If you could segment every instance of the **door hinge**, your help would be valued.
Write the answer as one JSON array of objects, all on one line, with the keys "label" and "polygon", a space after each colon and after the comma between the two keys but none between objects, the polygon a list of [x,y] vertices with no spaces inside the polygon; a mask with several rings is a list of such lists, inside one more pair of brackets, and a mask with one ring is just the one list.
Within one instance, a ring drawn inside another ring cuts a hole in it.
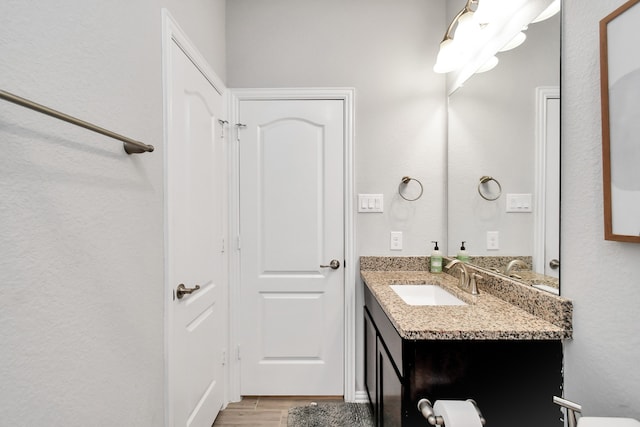
[{"label": "door hinge", "polygon": [[241,356],[240,345],[237,345],[236,352],[236,360],[241,360]]},{"label": "door hinge", "polygon": [[223,349],[222,354],[222,364],[224,367],[227,363],[227,353],[226,349]]},{"label": "door hinge", "polygon": [[237,250],[240,250],[241,248],[241,239],[239,235],[237,237]]},{"label": "door hinge", "polygon": [[226,120],[218,119],[218,123],[220,124],[221,128],[221,134],[220,138],[223,139],[225,138],[224,133],[225,127],[230,123]]},{"label": "door hinge", "polygon": [[222,240],[221,252],[224,253],[226,249],[225,248],[225,240],[223,237]]},{"label": "door hinge", "polygon": [[220,123],[220,139],[224,139],[224,128],[230,123],[226,120],[218,119],[218,123]]}]

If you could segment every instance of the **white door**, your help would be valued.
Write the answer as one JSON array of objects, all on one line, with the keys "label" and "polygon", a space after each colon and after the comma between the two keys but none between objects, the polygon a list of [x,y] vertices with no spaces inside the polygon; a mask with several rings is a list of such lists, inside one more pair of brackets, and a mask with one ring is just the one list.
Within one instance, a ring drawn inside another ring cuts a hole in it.
[{"label": "white door", "polygon": [[544,254],[545,270],[543,274],[557,278],[559,277],[559,265],[560,255],[559,239],[560,233],[560,180],[560,98],[547,98],[546,137],[546,143],[547,147],[546,154],[545,209],[545,245]]},{"label": "white door", "polygon": [[344,349],[344,203],[343,196],[344,102],[340,100],[241,100],[239,104],[239,121],[246,126],[239,129],[241,270],[240,359],[241,395],[343,395]]},{"label": "white door", "polygon": [[[225,163],[220,122],[224,107],[223,97],[172,40],[171,52],[171,89],[168,94],[169,128],[166,156],[167,168],[167,234],[168,280],[173,292],[169,305],[169,392],[172,418],[170,422],[172,426],[210,427],[223,404],[224,394],[223,354],[227,328],[226,299],[227,295],[223,248],[224,167]],[[182,283],[189,293],[180,296],[178,288]]]}]

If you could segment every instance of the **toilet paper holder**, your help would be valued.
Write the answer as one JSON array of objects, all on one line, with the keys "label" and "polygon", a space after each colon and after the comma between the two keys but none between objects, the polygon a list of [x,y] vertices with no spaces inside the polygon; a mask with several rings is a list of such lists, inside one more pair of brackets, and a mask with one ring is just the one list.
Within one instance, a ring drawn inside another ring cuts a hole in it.
[{"label": "toilet paper holder", "polygon": [[[431,403],[428,399],[424,399],[424,398],[419,401],[417,406],[419,411],[424,417],[430,425],[435,426],[445,426],[444,419],[440,416],[435,414]],[[467,399],[468,402],[472,403],[479,416],[481,424],[484,426],[487,423],[481,412],[476,402],[472,399]]]}]

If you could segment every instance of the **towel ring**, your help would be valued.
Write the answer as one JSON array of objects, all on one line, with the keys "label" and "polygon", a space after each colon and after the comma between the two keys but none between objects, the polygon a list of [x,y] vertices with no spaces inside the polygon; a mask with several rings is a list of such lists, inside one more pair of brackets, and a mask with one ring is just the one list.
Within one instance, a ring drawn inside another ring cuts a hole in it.
[{"label": "towel ring", "polygon": [[[501,195],[502,193],[502,188],[500,183],[494,178],[490,176],[483,176],[480,178],[480,182],[478,185],[478,192],[482,198],[488,201],[494,201],[498,199]],[[493,198],[488,196],[482,192],[482,185],[487,183],[491,181],[493,181],[497,184],[498,188],[498,191],[497,196],[493,197]]]},{"label": "towel ring", "polygon": [[[399,195],[405,200],[410,201],[415,201],[419,199],[423,194],[424,189],[422,183],[418,180],[417,179],[406,176],[404,176],[401,181],[398,188]],[[403,191],[404,187],[402,186],[407,186],[412,180],[418,183],[420,190],[419,194],[414,198],[408,198],[403,195]]]}]

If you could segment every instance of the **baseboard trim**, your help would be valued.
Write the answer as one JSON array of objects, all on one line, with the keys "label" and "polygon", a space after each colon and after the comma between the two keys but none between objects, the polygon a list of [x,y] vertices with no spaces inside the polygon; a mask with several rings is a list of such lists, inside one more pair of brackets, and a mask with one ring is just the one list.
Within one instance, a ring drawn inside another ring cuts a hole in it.
[{"label": "baseboard trim", "polygon": [[367,392],[363,390],[361,390],[355,392],[353,403],[369,403],[369,400]]}]

